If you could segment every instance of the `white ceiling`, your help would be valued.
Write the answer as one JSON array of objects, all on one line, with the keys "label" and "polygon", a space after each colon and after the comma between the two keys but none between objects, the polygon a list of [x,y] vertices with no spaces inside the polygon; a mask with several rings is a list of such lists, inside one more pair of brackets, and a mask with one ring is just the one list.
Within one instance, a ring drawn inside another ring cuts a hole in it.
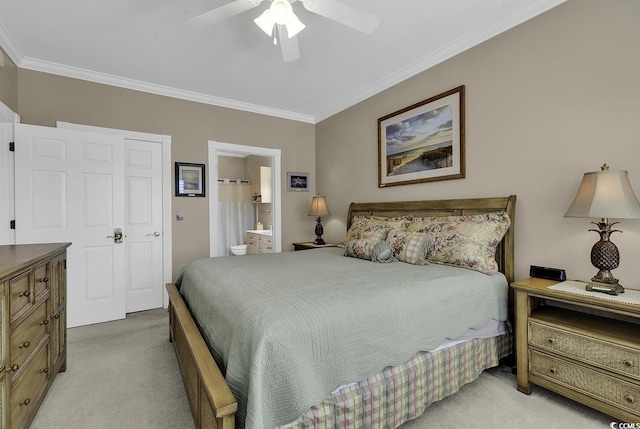
[{"label": "white ceiling", "polygon": [[268,2],[209,28],[196,29],[188,25],[188,19],[227,3],[231,0],[0,0],[0,46],[19,67],[216,105],[312,123],[318,122],[562,3],[567,0],[341,0],[356,9],[372,13],[380,18],[380,24],[373,34],[368,35],[306,11],[298,1],[291,6],[306,27],[298,36],[301,60],[283,63],[279,49],[252,21],[268,6]]}]

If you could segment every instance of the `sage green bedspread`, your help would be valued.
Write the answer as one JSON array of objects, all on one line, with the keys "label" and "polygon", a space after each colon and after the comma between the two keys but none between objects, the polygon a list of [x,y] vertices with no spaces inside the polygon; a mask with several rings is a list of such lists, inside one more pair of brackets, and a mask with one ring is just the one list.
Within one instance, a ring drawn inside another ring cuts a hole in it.
[{"label": "sage green bedspread", "polygon": [[341,248],[326,248],[296,252],[211,258],[194,261],[185,267],[176,282],[205,338],[214,354],[238,403],[237,426],[249,428],[272,428],[293,421],[310,406],[319,403],[341,384],[358,381],[381,371],[385,366],[402,364],[419,352],[433,349],[446,339],[455,339],[471,327],[479,328],[491,319],[507,320],[507,283],[503,274],[487,275],[465,269],[433,264],[420,267],[402,262],[383,264],[342,256]]}]

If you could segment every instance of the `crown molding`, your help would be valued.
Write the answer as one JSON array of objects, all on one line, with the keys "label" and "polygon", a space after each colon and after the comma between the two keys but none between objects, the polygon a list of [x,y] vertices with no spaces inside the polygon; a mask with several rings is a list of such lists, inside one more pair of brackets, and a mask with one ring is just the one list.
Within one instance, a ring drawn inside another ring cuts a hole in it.
[{"label": "crown molding", "polygon": [[316,124],[430,68],[451,58],[483,42],[555,7],[568,0],[550,0],[543,2],[532,0],[528,3],[510,14],[462,37],[393,74],[361,91],[346,98],[315,115],[304,114],[203,94],[121,77],[36,59],[25,57],[4,27],[0,24],[0,46],[17,66],[21,68],[134,90],[169,97],[291,120],[312,124]]},{"label": "crown molding", "polygon": [[6,29],[0,23],[0,46],[14,63],[17,67],[72,78],[134,90],[221,107],[308,123],[314,123],[314,116],[237,101],[169,87],[84,69],[36,59],[27,57],[23,54]]},{"label": "crown molding", "polygon": [[16,66],[24,59],[24,56],[19,48],[4,26],[0,23],[0,48],[2,48],[9,58],[13,61]]},{"label": "crown molding", "polygon": [[434,52],[422,58],[399,71],[390,75],[366,89],[345,99],[341,102],[322,112],[314,117],[314,122],[318,123],[369,98],[445,61],[506,31],[567,1],[568,0],[550,0],[544,3],[532,1],[508,15],[464,36]]},{"label": "crown molding", "polygon": [[117,76],[31,58],[25,58],[20,62],[19,67],[26,69],[42,72],[98,83],[144,92],[211,105],[287,119],[303,122],[313,123],[313,117],[308,115],[237,101],[169,87]]}]

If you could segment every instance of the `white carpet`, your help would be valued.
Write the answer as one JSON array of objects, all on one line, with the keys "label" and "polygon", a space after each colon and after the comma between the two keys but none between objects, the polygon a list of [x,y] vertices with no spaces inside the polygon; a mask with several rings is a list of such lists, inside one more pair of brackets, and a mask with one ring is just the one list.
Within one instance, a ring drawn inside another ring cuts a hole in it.
[{"label": "white carpet", "polygon": [[[194,429],[193,423],[172,346],[168,340],[168,313],[162,309],[130,314],[127,319],[68,330],[68,370],[59,374],[30,429]],[[458,428],[493,429],[513,428],[520,429],[556,428],[607,429],[612,418],[535,386],[531,395],[524,395],[516,390],[516,380],[507,367],[498,367],[484,372],[478,380],[464,387],[456,394],[432,405],[421,417],[402,426],[402,429]]]},{"label": "white carpet", "polygon": [[486,429],[504,429],[508,428],[525,429],[566,429],[570,428],[593,429],[609,429],[612,418],[534,385],[530,396],[517,391],[515,378],[505,366],[485,371],[477,380],[465,386],[456,394],[430,406],[421,417],[402,426],[403,429],[452,428],[468,427]]}]

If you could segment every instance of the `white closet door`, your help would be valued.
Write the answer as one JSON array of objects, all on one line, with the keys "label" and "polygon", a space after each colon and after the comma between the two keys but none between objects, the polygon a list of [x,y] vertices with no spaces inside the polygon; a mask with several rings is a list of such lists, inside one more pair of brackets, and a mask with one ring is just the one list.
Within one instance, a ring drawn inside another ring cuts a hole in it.
[{"label": "white closet door", "polygon": [[126,242],[126,313],[162,307],[163,303],[163,247],[162,154],[162,145],[153,142],[125,139],[125,219],[127,235]]},{"label": "white closet door", "polygon": [[124,229],[124,138],[120,136],[91,133],[44,127],[16,124],[15,142],[16,243],[59,242],[73,242],[68,250],[67,269],[68,280],[67,309],[69,327],[125,318],[125,244],[116,242],[114,232],[117,228]]}]

